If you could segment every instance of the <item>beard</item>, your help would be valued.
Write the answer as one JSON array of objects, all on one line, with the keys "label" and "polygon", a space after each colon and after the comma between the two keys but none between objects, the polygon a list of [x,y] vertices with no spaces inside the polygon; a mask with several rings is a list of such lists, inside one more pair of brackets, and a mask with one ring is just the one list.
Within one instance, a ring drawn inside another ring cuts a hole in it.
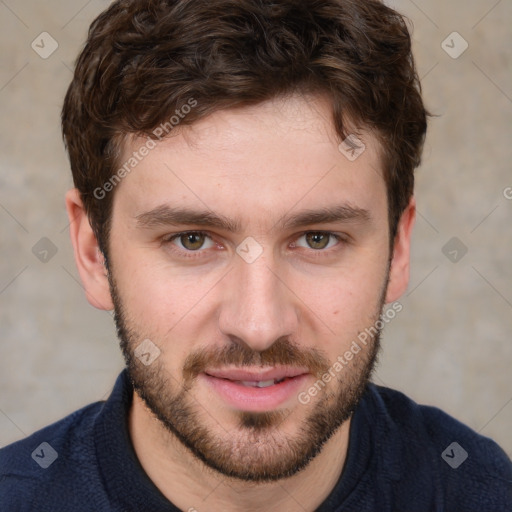
[{"label": "beard", "polygon": [[[292,366],[305,367],[319,379],[333,366],[317,349],[301,347],[283,336],[263,352],[254,351],[238,340],[225,347],[201,348],[187,355],[180,375],[172,374],[164,365],[161,356],[146,367],[136,356],[135,349],[142,340],[151,338],[145,333],[137,332],[132,321],[123,304],[112,272],[108,273],[116,326],[129,377],[138,395],[168,433],[180,441],[192,454],[209,468],[227,477],[248,482],[270,482],[290,477],[302,470],[319,454],[325,444],[352,415],[363,395],[372,375],[380,348],[381,329],[376,329],[375,324],[382,314],[389,276],[389,269],[372,325],[373,334],[365,346],[336,377],[318,393],[317,400],[305,405],[298,401],[295,408],[264,412],[236,411],[237,428],[228,430],[207,411],[191,393],[196,377],[208,368],[256,366]],[[290,415],[297,414],[297,410],[308,413],[293,432],[285,422]],[[158,344],[162,352],[173,346],[170,339]],[[360,334],[370,326],[364,326]]]}]

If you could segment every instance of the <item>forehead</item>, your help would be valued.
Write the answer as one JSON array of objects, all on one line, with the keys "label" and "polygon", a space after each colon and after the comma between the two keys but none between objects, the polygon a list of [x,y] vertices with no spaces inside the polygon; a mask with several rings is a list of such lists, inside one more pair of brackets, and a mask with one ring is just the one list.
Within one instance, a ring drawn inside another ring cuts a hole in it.
[{"label": "forehead", "polygon": [[[179,127],[167,137],[156,143],[116,187],[114,201],[125,213],[135,217],[158,206],[178,204],[210,209],[228,216],[243,212],[254,219],[270,218],[297,206],[303,208],[316,207],[321,203],[349,203],[361,208],[386,208],[386,192],[381,163],[379,143],[374,135],[364,130],[358,132],[358,139],[349,139],[365,143],[361,155],[351,152],[350,144],[342,144],[334,129],[329,102],[321,97],[292,96],[268,101],[255,106],[219,111],[191,125]],[[140,137],[125,140],[120,164],[127,163],[148,140]]]}]

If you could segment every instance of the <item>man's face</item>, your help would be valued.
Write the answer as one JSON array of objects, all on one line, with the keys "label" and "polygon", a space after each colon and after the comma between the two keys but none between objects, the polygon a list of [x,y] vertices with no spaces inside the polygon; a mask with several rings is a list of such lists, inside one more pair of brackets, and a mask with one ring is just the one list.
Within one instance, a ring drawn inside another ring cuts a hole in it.
[{"label": "man's face", "polygon": [[[378,351],[378,335],[340,368],[332,365],[347,352],[360,333],[375,325],[382,311],[389,274],[389,234],[386,192],[376,140],[367,133],[364,138],[366,150],[353,162],[339,150],[326,100],[296,97],[242,109],[218,112],[162,141],[124,178],[115,191],[109,252],[110,280],[121,344],[136,389],[154,415],[200,459],[223,474],[247,480],[272,480],[292,475],[304,467],[350,415],[366,385]],[[121,164],[146,141],[139,138],[126,145]],[[145,348],[159,356],[152,362],[136,350],[145,339]],[[330,369],[331,378],[314,392],[307,392]],[[179,212],[198,212],[198,218],[189,222]],[[225,220],[224,224],[201,225],[214,218]],[[298,399],[306,393],[310,401]]]}]

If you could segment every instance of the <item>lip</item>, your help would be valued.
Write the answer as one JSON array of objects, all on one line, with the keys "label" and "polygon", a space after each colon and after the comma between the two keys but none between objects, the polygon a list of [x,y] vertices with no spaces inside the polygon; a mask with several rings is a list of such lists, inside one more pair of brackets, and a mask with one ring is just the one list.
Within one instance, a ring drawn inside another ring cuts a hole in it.
[{"label": "lip", "polygon": [[[197,377],[228,405],[238,411],[261,412],[274,410],[295,399],[311,375],[302,369],[282,368],[274,368],[267,371],[254,372],[236,369],[208,371],[201,374]],[[237,381],[264,381],[274,379],[279,379],[287,377],[283,382],[262,388],[246,386]]]}]

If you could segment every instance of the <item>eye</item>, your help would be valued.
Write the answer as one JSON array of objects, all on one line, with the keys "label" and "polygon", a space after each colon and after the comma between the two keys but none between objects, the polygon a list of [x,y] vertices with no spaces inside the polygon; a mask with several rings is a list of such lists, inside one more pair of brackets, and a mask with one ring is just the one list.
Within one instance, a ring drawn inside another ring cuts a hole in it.
[{"label": "eye", "polygon": [[342,237],[333,233],[319,231],[321,232],[308,232],[303,234],[298,240],[305,238],[306,246],[299,244],[295,242],[293,245],[312,249],[317,250],[321,250],[328,249],[337,244],[332,242],[338,242],[343,241]]},{"label": "eye", "polygon": [[[167,243],[171,243],[177,246],[181,249],[189,252],[193,252],[198,251],[201,249],[207,249],[213,247],[214,243],[211,239],[206,233],[198,231],[189,232],[179,233],[163,241]],[[204,246],[206,239],[210,239],[210,245]]]},{"label": "eye", "polygon": [[[203,250],[210,249],[216,245],[212,239],[206,232],[198,231],[190,231],[170,235],[162,240],[164,244],[169,245],[171,250],[183,255],[195,253],[202,253]],[[343,236],[329,232],[321,231],[303,233],[297,240],[290,245],[293,247],[302,247],[306,249],[311,249],[319,253],[330,253],[329,249],[333,247],[347,242]],[[305,244],[300,242],[300,240],[305,240]]]}]

